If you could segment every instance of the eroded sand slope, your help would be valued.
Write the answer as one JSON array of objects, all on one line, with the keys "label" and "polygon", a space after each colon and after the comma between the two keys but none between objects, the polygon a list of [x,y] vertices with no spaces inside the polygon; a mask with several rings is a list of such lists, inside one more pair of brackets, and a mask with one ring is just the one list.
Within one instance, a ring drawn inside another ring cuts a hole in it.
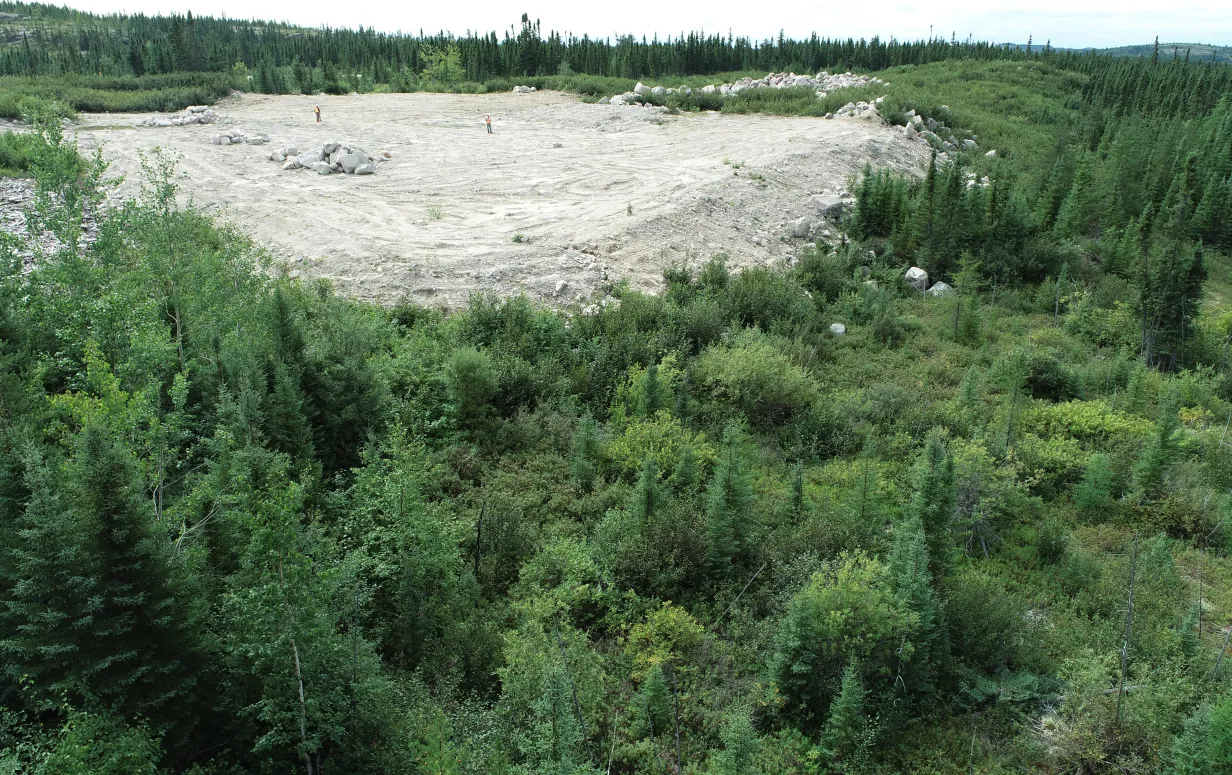
[{"label": "eroded sand slope", "polygon": [[[723,251],[735,267],[788,259],[805,240],[788,237],[794,219],[811,214],[810,195],[843,189],[866,162],[919,172],[926,162],[925,150],[888,127],[866,121],[709,114],[664,115],[643,109],[585,104],[563,93],[523,95],[374,95],[326,97],[240,95],[216,107],[248,134],[269,133],[273,146],[214,146],[208,140],[218,127],[133,128],[146,115],[83,116],[78,135],[83,149],[100,144],[114,171],[126,175],[125,191],[134,191],[140,179],[139,153],[161,147],[179,156],[182,191],[203,209],[221,216],[268,248],[276,260],[305,277],[327,277],[345,294],[389,303],[404,296],[432,306],[459,307],[473,291],[521,292],[559,304],[579,301],[623,278],[651,291],[661,285],[661,269],[670,262],[698,264]],[[266,158],[271,148],[291,144],[303,149],[334,140],[392,156],[373,176],[318,175],[306,170],[286,171]],[[493,116],[495,135],[483,132],[483,114]],[[313,105],[321,104],[325,122],[314,123]]]}]

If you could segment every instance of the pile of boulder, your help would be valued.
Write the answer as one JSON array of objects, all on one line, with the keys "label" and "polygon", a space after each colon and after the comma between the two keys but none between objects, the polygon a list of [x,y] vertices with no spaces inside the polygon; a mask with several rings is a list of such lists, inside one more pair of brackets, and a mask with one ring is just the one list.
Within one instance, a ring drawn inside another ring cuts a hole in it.
[{"label": "pile of boulder", "polygon": [[[696,91],[705,94],[716,94],[725,97],[737,94],[749,89],[766,88],[812,88],[820,99],[825,98],[829,92],[837,89],[874,84],[887,84],[877,77],[855,75],[851,73],[833,74],[822,71],[813,76],[791,73],[770,73],[761,79],[744,78],[734,83],[712,84],[701,87]],[[648,87],[639,81],[632,91],[599,100],[601,104],[626,105],[641,105],[651,96],[664,96],[676,94],[690,95],[695,92],[691,87],[669,88],[660,86]]]},{"label": "pile of boulder", "polygon": [[880,118],[878,107],[885,100],[884,95],[871,103],[863,101],[848,103],[832,113],[827,113],[825,118],[830,119],[848,117],[870,120]]},{"label": "pile of boulder", "polygon": [[[914,109],[906,112],[907,122],[903,130],[905,138],[928,145],[940,152],[939,159],[944,161],[952,154],[959,152],[972,152],[978,150],[978,138],[974,135],[964,138],[957,137],[943,122],[917,114]],[[986,156],[995,157],[996,151],[989,151]],[[948,113],[948,106],[942,105],[942,110]]]},{"label": "pile of boulder", "polygon": [[512,93],[517,94],[522,94],[533,93],[537,92],[537,88],[532,86],[521,85],[513,86]]},{"label": "pile of boulder", "polygon": [[270,135],[249,135],[239,130],[230,130],[211,136],[211,143],[215,145],[237,145],[241,144],[258,145],[268,144],[271,140]]},{"label": "pile of boulder", "polygon": [[[164,127],[206,124],[213,124],[219,120],[217,113],[207,106],[190,106],[181,113],[171,117],[151,117],[139,122],[138,126]],[[224,123],[229,123],[229,120],[224,120]]]},{"label": "pile of boulder", "polygon": [[377,165],[388,160],[389,154],[374,155],[356,147],[345,146],[336,142],[329,142],[319,148],[302,152],[296,147],[290,146],[274,150],[268,157],[269,161],[282,162],[284,170],[309,169],[322,175],[337,173],[361,175],[375,174]]}]

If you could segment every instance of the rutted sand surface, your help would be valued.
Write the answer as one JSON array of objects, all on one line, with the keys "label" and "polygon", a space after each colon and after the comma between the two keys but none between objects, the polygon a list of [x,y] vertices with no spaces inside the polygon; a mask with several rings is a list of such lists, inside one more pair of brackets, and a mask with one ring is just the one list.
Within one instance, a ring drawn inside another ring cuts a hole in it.
[{"label": "rutted sand surface", "polygon": [[[327,277],[345,294],[390,303],[404,296],[432,306],[459,307],[473,291],[521,292],[559,304],[586,299],[622,278],[646,290],[660,287],[662,266],[675,262],[701,264],[717,252],[727,252],[734,267],[788,259],[805,240],[789,238],[791,220],[810,214],[809,195],[843,189],[865,163],[920,171],[927,152],[891,129],[868,121],[709,114],[664,115],[645,109],[584,104],[569,95],[548,92],[525,95],[374,95],[327,97],[240,95],[215,107],[248,134],[269,133],[273,146],[213,146],[208,139],[222,127],[130,128],[147,115],[83,115],[78,137],[84,150],[100,143],[113,171],[126,175],[125,191],[135,190],[141,173],[137,152],[161,147],[181,156],[182,191],[204,210],[218,214],[267,247],[276,259],[307,278]],[[306,170],[287,171],[265,158],[271,149],[290,144],[304,149],[332,140],[392,156],[373,176],[318,175]],[[483,114],[492,114],[495,134],[484,133]],[[313,104],[322,106],[324,123],[314,123]]]}]

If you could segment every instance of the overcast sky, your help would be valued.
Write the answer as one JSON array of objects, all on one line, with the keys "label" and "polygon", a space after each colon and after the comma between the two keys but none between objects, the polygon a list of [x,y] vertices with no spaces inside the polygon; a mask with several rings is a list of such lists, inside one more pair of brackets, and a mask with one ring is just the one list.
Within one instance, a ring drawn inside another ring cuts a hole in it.
[{"label": "overcast sky", "polygon": [[1232,0],[985,0],[979,3],[884,0],[780,0],[764,6],[756,2],[719,0],[690,3],[643,0],[539,0],[518,5],[490,0],[435,2],[396,0],[215,0],[195,4],[182,0],[68,0],[68,6],[96,12],[163,13],[191,11],[204,15],[270,19],[310,26],[373,27],[382,31],[500,31],[517,22],[523,10],[541,21],[544,33],[550,30],[603,37],[626,33],[667,36],[694,29],[763,39],[783,31],[790,37],[806,37],[814,31],[825,37],[873,37],[911,39],[927,37],[931,27],[938,36],[1024,43],[1030,35],[1038,44],[1050,40],[1058,47],[1102,47],[1149,43],[1158,35],[1162,42],[1181,41],[1232,45]]}]

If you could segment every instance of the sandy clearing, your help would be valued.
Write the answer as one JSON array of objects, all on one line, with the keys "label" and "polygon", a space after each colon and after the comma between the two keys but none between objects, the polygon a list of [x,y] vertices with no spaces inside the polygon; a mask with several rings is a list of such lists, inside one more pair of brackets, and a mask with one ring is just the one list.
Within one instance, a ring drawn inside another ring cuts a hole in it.
[{"label": "sandy clearing", "polygon": [[[526,95],[395,94],[329,97],[239,95],[215,107],[241,131],[270,134],[274,147],[292,144],[304,149],[332,140],[392,156],[373,176],[316,175],[307,170],[287,171],[265,158],[272,146],[213,146],[208,139],[221,127],[133,128],[145,115],[85,115],[77,133],[83,150],[100,145],[113,171],[126,175],[122,193],[135,191],[140,175],[139,153],[161,147],[178,156],[183,194],[253,237],[298,276],[329,279],[347,295],[389,303],[404,297],[432,306],[457,307],[474,291],[520,292],[558,304],[580,302],[625,277],[637,288],[658,289],[663,266],[675,262],[696,265],[723,251],[733,267],[786,261],[805,241],[788,237],[792,220],[810,214],[809,195],[842,189],[866,162],[918,172],[927,161],[926,151],[889,128],[868,121],[709,114],[664,115],[644,109],[583,104],[570,95],[549,92]],[[483,114],[492,114],[495,134],[484,133]],[[325,121],[316,125],[311,108],[320,103]]]}]

